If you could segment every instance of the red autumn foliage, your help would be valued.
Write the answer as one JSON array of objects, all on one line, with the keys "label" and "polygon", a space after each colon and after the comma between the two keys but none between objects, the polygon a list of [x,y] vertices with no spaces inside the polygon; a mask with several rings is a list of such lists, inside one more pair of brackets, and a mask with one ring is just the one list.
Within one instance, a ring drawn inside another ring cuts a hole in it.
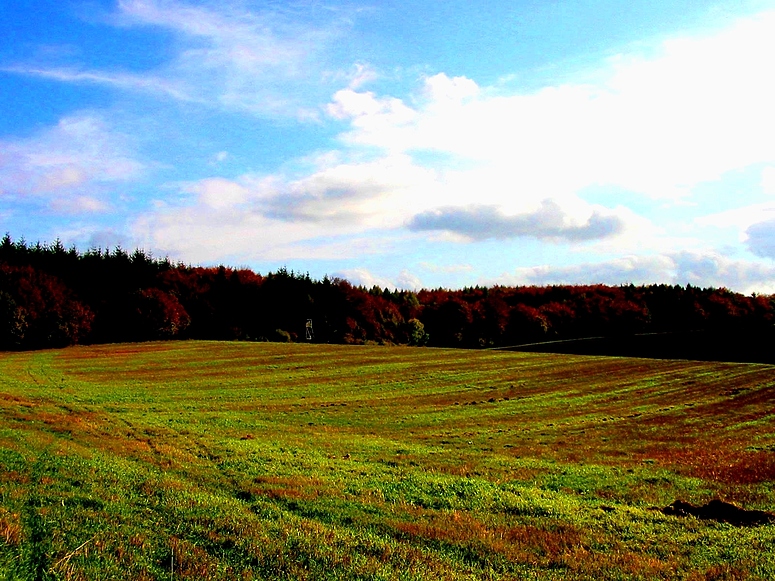
[{"label": "red autumn foliage", "polygon": [[[306,320],[313,319],[315,341],[342,343],[382,343],[477,348],[575,340],[599,337],[612,339],[596,348],[606,353],[766,361],[774,358],[764,347],[775,337],[775,300],[770,296],[746,296],[723,289],[704,289],[688,285],[611,286],[599,285],[506,287],[422,290],[418,292],[358,287],[339,279],[312,280],[309,275],[280,270],[262,275],[249,270],[224,267],[192,267],[154,258],[139,249],[130,254],[118,247],[113,252],[94,249],[82,254],[61,244],[28,246],[24,241],[13,242],[8,235],[0,242],[0,342],[3,348],[34,348],[70,344],[81,341],[105,342],[179,338],[258,340],[304,340]],[[643,334],[659,336],[649,342],[628,340]],[[629,344],[630,352],[619,352]]]},{"label": "red autumn foliage", "polygon": [[74,299],[72,292],[55,277],[38,271],[30,267],[15,267],[0,263],[0,346],[6,349],[13,348],[38,348],[69,345],[80,342],[90,331],[93,315],[88,307]]}]

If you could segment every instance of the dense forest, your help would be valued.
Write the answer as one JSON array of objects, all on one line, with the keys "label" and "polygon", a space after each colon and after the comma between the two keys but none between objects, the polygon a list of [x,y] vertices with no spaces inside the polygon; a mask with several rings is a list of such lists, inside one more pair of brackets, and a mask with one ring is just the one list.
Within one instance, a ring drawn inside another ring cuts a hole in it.
[{"label": "dense forest", "polygon": [[[687,354],[700,359],[704,350],[736,352],[728,359],[768,360],[775,321],[775,296],[746,296],[724,289],[669,285],[482,287],[412,291],[358,287],[338,278],[311,279],[309,275],[282,270],[262,275],[247,269],[189,266],[155,258],[141,250],[134,251],[93,249],[82,253],[59,242],[31,245],[6,235],[0,243],[0,350],[35,349],[83,343],[102,343],[182,338],[265,341],[305,341],[305,321],[313,320],[314,342],[399,344],[475,348],[499,347],[551,342],[552,349],[579,352],[604,351],[625,354],[659,354],[681,356],[689,342],[697,347]],[[657,337],[634,343],[633,337]]]}]

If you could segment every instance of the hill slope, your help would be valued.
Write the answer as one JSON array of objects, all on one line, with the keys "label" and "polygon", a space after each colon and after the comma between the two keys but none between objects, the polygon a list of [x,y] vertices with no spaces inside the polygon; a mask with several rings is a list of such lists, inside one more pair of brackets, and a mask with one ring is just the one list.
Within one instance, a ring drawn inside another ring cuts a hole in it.
[{"label": "hill slope", "polygon": [[656,509],[679,499],[700,504],[717,497],[754,509],[775,509],[775,374],[769,366],[435,349],[201,342],[170,342],[116,345],[0,355],[0,569],[13,579],[323,579],[775,579],[775,525],[737,529],[728,524],[666,515]]}]

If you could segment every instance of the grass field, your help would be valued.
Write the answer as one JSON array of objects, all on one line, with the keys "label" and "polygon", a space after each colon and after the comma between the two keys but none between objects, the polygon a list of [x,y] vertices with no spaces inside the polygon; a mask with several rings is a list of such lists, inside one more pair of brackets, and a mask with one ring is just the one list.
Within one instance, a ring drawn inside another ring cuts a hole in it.
[{"label": "grass field", "polygon": [[775,525],[740,527],[714,521],[668,516],[657,510],[678,499],[700,504],[717,497],[750,509],[775,510],[775,366],[406,348],[202,342],[180,342],[84,347],[29,353],[0,354],[0,579],[683,579],[700,580],[775,579]]}]

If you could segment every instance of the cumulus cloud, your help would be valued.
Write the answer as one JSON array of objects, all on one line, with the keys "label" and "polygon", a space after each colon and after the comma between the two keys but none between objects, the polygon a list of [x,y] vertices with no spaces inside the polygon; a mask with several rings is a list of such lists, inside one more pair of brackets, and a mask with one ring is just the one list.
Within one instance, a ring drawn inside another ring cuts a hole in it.
[{"label": "cumulus cloud", "polygon": [[143,173],[144,165],[137,160],[127,138],[117,133],[100,117],[92,114],[80,114],[63,118],[56,126],[48,128],[26,139],[0,141],[0,194],[48,199],[57,210],[78,213],[104,210],[107,206],[104,189],[106,185],[135,179]]},{"label": "cumulus cloud", "polygon": [[[326,109],[330,117],[350,124],[340,137],[346,151],[356,156],[375,151],[387,157],[409,156],[415,166],[433,171],[432,187],[407,187],[416,194],[404,208],[405,224],[414,232],[440,232],[453,235],[451,239],[474,241],[528,236],[545,241],[626,241],[628,250],[651,245],[653,252],[674,240],[678,232],[662,233],[645,217],[620,207],[591,206],[583,201],[584,191],[602,186],[674,204],[685,204],[697,185],[720,179],[725,173],[775,161],[775,120],[769,104],[775,100],[775,85],[768,82],[769,56],[775,49],[775,11],[736,21],[728,29],[710,35],[664,41],[648,55],[621,54],[609,59],[583,82],[570,81],[530,92],[509,92],[491,87],[479,87],[473,80],[439,73],[425,78],[417,93],[405,99],[350,87],[337,91]],[[765,169],[761,177],[764,190],[770,189],[773,171]],[[692,247],[702,246],[698,238],[685,228],[679,235],[692,238]],[[343,184],[335,190],[342,198],[349,190]]]},{"label": "cumulus cloud", "polygon": [[615,285],[624,283],[643,284],[661,283],[702,286],[723,287],[746,293],[775,293],[775,266],[752,261],[733,259],[715,252],[677,252],[651,256],[627,256],[605,261],[558,267],[548,265],[520,268],[513,273],[503,275],[493,282],[516,285],[583,284],[599,283]]},{"label": "cumulus cloud", "polygon": [[617,216],[596,211],[582,224],[573,223],[559,205],[554,200],[544,200],[539,208],[531,213],[512,215],[505,215],[498,207],[492,206],[473,205],[464,207],[444,207],[416,215],[409,223],[409,228],[416,231],[439,230],[461,235],[470,240],[481,240],[490,238],[503,239],[526,236],[553,241],[580,241],[604,238],[617,234],[623,229],[623,221]]},{"label": "cumulus cloud", "polygon": [[352,128],[341,138],[350,145],[379,147],[392,152],[444,152],[485,165],[487,171],[509,180],[511,191],[532,192],[537,199],[572,195],[588,186],[607,184],[654,198],[675,199],[687,196],[696,184],[719,179],[725,172],[775,160],[775,118],[770,111],[775,96],[775,84],[769,82],[769,55],[775,52],[775,12],[739,21],[725,31],[712,36],[666,41],[649,57],[622,54],[611,59],[584,83],[567,82],[528,93],[509,94],[478,86],[469,79],[440,74],[427,78],[420,94],[410,101],[348,89],[335,94],[328,113],[339,119],[349,118]]}]

